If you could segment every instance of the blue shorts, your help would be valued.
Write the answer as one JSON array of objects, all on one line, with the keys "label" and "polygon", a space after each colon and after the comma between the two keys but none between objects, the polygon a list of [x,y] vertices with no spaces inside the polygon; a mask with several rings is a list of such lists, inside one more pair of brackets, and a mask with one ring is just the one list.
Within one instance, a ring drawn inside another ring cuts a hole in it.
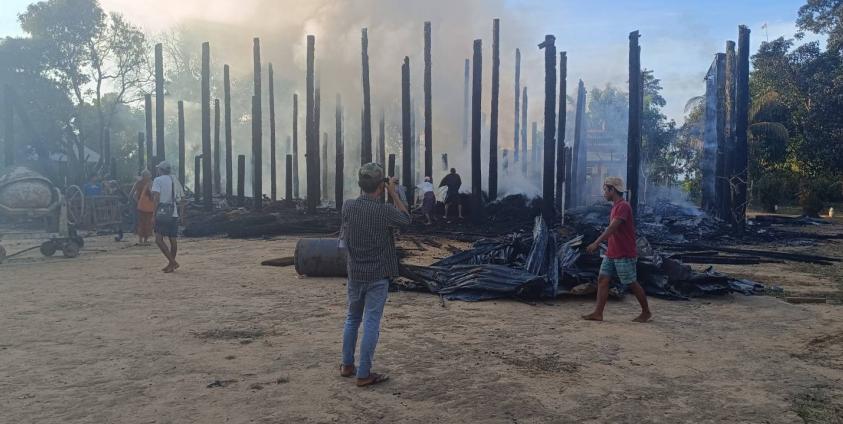
[{"label": "blue shorts", "polygon": [[604,257],[600,267],[599,275],[610,277],[610,278],[619,280],[623,286],[628,286],[637,281],[637,272],[636,268],[637,264],[637,258],[619,258],[613,259]]}]

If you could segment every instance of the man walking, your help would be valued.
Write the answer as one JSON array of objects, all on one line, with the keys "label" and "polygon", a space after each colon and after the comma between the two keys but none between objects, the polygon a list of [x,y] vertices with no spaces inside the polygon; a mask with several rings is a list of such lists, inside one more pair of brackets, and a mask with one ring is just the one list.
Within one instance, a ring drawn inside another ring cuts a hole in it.
[{"label": "man walking", "polygon": [[[379,335],[379,327],[387,296],[390,279],[398,276],[398,261],[392,228],[410,224],[410,215],[404,203],[400,200],[396,188],[398,179],[392,178],[385,182],[383,168],[374,162],[361,166],[358,177],[358,184],[364,193],[356,199],[348,200],[342,206],[342,238],[348,251],[348,312],[344,327],[342,361],[339,374],[344,377],[357,376],[356,384],[360,387],[381,383],[388,379],[387,375],[371,372],[372,362]],[[354,358],[359,326],[362,321],[364,328],[363,336],[360,346],[359,366],[355,368]],[[381,199],[386,188],[393,205],[385,204]]]},{"label": "man walking", "polygon": [[443,178],[439,186],[440,187],[447,186],[447,191],[444,202],[445,204],[445,216],[447,220],[452,205],[456,204],[458,208],[459,219],[463,219],[463,210],[461,202],[460,204],[459,191],[462,183],[459,175],[454,168],[450,168],[450,173]]},{"label": "man walking", "polygon": [[637,253],[634,220],[631,207],[628,202],[623,200],[624,186],[623,180],[618,177],[607,177],[603,186],[603,195],[606,200],[613,202],[613,206],[610,214],[610,224],[602,234],[591,244],[586,249],[590,253],[597,251],[602,241],[608,240],[608,249],[601,265],[598,280],[597,303],[594,311],[582,318],[587,320],[602,321],[604,309],[607,303],[609,286],[611,280],[616,278],[633,293],[640,305],[642,310],[641,314],[632,321],[646,323],[651,317],[645,292],[637,280]]},{"label": "man walking", "polygon": [[[161,270],[166,273],[171,273],[180,267],[176,259],[178,247],[177,245],[178,227],[184,213],[183,206],[184,193],[181,183],[171,175],[171,165],[164,160],[156,166],[159,176],[153,180],[151,191],[153,196],[156,244],[168,260],[168,265]],[[170,244],[169,248],[164,240],[165,236],[169,238]]]}]

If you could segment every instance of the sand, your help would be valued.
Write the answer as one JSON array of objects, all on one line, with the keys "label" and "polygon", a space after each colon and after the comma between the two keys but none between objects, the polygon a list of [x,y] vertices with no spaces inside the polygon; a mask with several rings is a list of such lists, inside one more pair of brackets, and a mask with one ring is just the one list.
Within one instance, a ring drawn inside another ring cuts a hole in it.
[{"label": "sand", "polygon": [[[655,320],[647,325],[629,322],[638,312],[633,297],[610,303],[603,323],[579,321],[578,317],[591,309],[592,298],[571,298],[531,305],[515,301],[445,302],[428,293],[389,293],[374,370],[391,374],[389,383],[362,389],[338,375],[346,288],[341,278],[298,278],[293,268],[259,267],[260,260],[291,255],[296,239],[252,240],[182,239],[179,271],[165,275],[158,270],[166,264],[155,247],[138,247],[106,237],[91,238],[79,259],[41,258],[37,252],[0,264],[0,423],[410,423],[723,422],[763,423],[842,422],[843,411],[843,307],[834,304],[794,305],[772,297],[731,296],[683,302],[652,299]],[[809,292],[812,277],[822,290],[841,290],[841,283],[816,274],[839,275],[841,265],[834,265],[835,274],[794,264],[777,265],[778,277],[761,266],[740,268],[746,274],[758,273],[787,282],[785,267],[794,267]],[[838,256],[840,245],[828,241]]]}]

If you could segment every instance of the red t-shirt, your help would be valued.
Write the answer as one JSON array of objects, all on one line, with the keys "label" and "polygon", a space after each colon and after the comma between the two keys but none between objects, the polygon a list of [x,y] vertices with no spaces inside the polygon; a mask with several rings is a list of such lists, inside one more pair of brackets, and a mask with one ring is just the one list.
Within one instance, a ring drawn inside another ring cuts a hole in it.
[{"label": "red t-shirt", "polygon": [[621,219],[623,222],[614,233],[609,236],[608,241],[607,257],[612,259],[627,258],[633,258],[637,257],[636,239],[634,221],[631,207],[629,203],[623,200],[617,200],[613,206],[610,215],[610,223],[615,219]]}]

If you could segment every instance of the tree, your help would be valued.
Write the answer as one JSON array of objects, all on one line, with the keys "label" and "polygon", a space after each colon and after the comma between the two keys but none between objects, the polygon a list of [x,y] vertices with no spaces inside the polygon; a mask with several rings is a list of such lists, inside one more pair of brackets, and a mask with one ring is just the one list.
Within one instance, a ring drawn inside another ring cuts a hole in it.
[{"label": "tree", "polygon": [[662,89],[659,79],[655,78],[653,70],[643,69],[642,74],[643,91],[642,138],[641,157],[644,176],[644,186],[642,190],[646,198],[648,185],[651,183],[666,187],[678,184],[679,177],[684,171],[679,165],[682,151],[678,149],[675,143],[677,136],[676,123],[672,120],[668,121],[667,117],[660,111],[666,105],[666,101],[660,93]]},{"label": "tree", "polygon": [[807,0],[806,4],[800,7],[796,23],[800,31],[796,37],[801,39],[805,31],[812,32],[818,34],[824,34],[828,36],[827,45],[827,50],[838,52],[843,48],[843,2],[840,0]]}]

